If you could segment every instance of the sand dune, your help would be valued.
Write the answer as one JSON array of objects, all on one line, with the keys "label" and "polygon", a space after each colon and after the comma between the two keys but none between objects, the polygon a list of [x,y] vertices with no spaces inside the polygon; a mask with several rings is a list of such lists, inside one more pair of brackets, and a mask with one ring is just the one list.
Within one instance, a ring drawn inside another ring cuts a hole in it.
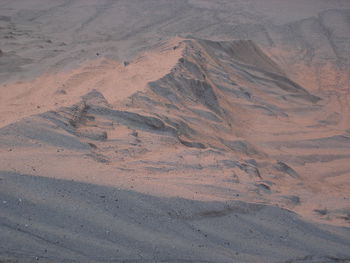
[{"label": "sand dune", "polygon": [[349,3],[345,1],[312,0],[287,2],[270,0],[228,1],[81,1],[15,1],[0,2],[0,206],[0,262],[297,262],[350,262],[350,179],[349,42]]},{"label": "sand dune", "polygon": [[[78,75],[80,79],[71,85],[76,94],[91,90],[72,106],[58,108],[28,117],[0,128],[0,140],[3,180],[4,206],[8,203],[7,192],[10,187],[11,177],[21,174],[84,182],[92,184],[127,190],[164,198],[179,198],[201,202],[238,203],[239,212],[250,203],[279,206],[296,212],[311,221],[344,226],[348,226],[349,200],[348,162],[350,137],[341,122],[328,121],[324,119],[332,105],[325,102],[317,93],[313,94],[289,79],[282,69],[252,41],[219,42],[191,39],[166,43],[164,56],[166,63],[176,62],[171,69],[160,67],[168,74],[141,87],[151,77],[146,73],[144,79],[139,72],[122,74],[127,69],[138,69],[138,61],[115,68],[99,73],[95,66],[89,67],[94,73],[82,74],[76,73],[88,70],[86,66],[72,73],[73,79]],[[327,236],[305,252],[295,251],[290,248],[277,259],[299,258],[299,255],[311,255],[311,259],[329,261],[346,259],[348,255],[341,252],[340,244],[349,245],[349,240],[341,238],[337,232],[339,252],[325,253],[321,243],[332,237]],[[64,258],[81,261],[87,258],[98,260],[111,260],[115,252],[99,258],[76,250],[64,252]],[[132,90],[112,92],[119,75],[123,76],[120,83],[128,82],[139,75],[140,82]],[[1,218],[8,237],[13,235],[13,223],[20,218],[10,215]],[[26,240],[19,236],[2,249],[11,257],[23,257],[10,251]],[[230,253],[220,259],[208,252],[198,253],[200,260],[224,262],[233,257]],[[75,241],[73,236],[71,242],[84,242],[83,251],[93,246],[96,251],[108,251],[108,245],[86,244],[87,240]],[[119,257],[134,260],[135,251],[125,247],[115,254]],[[130,230],[124,229],[131,236],[141,237],[150,233],[150,229],[137,230],[130,226]],[[166,248],[161,248],[161,257],[166,261],[183,261],[173,256],[181,252],[172,251],[171,256],[165,256]],[[42,247],[57,234],[37,234]],[[250,262],[260,261],[251,250],[240,260]],[[139,261],[150,260],[156,253],[138,252]],[[187,243],[186,259],[199,260]],[[195,207],[189,204],[183,208],[172,208],[178,213],[188,209],[190,214]],[[95,85],[100,73],[102,81],[107,73],[106,83],[111,85]],[[147,213],[137,209],[129,215],[133,217]],[[50,202],[40,192],[39,197],[55,211]],[[171,240],[169,245],[178,248],[182,241]],[[289,214],[279,208],[270,208],[289,218]],[[266,214],[273,224],[280,224],[268,214],[276,212],[271,211]],[[260,256],[269,250],[255,248]],[[310,239],[318,231],[310,229]],[[34,215],[49,213],[41,209]],[[232,220],[230,215],[223,225],[227,225]],[[62,260],[57,255],[47,259]],[[102,217],[97,222],[108,224]],[[177,227],[181,228],[181,221],[176,220]],[[147,247],[137,248],[141,251],[147,251]],[[19,196],[25,191],[34,190],[18,190]],[[342,112],[341,116],[347,117],[348,112]],[[134,198],[143,200],[138,193]],[[150,243],[155,246],[161,239]],[[76,202],[86,202],[83,197]],[[45,259],[45,255],[41,252],[39,257]],[[22,255],[34,255],[27,251]],[[217,229],[207,229],[213,233]],[[36,231],[42,231],[39,225]],[[163,51],[158,54],[161,59]],[[164,226],[165,234],[168,228]],[[49,239],[42,236],[49,235]]]},{"label": "sand dune", "polygon": [[[193,194],[193,187],[199,199],[232,199],[232,193],[238,194],[242,200],[276,203],[310,218],[331,223],[347,225],[348,199],[349,190],[347,181],[349,150],[349,135],[341,122],[327,122],[324,118],[332,107],[288,78],[279,66],[251,41],[217,42],[202,40],[182,40],[183,49],[180,53],[172,48],[167,52],[174,52],[172,61],[179,59],[169,73],[135,93],[128,99],[117,102],[107,100],[103,95],[106,90],[104,85],[82,97],[81,101],[72,106],[49,111],[1,128],[3,165],[5,170],[23,173],[67,179],[72,178],[95,183],[117,186],[124,185],[123,179],[113,178],[113,170],[124,175],[137,178],[138,190],[168,196],[179,195],[196,198]],[[188,186],[183,187],[168,181],[170,176],[177,182],[188,176]],[[81,161],[88,170],[81,175],[81,170],[73,171]],[[318,209],[327,211],[327,216],[317,213]],[[48,163],[40,161],[44,152]],[[153,187],[153,180],[147,182],[150,175],[157,183]],[[216,191],[215,187],[223,187],[226,191]],[[340,116],[347,117],[348,112],[342,112]],[[87,83],[90,79],[90,74],[86,74]],[[70,166],[69,173],[63,172]],[[299,201],[291,203],[291,198]],[[132,63],[126,67],[134,68]],[[313,198],[308,197],[313,191]]]}]

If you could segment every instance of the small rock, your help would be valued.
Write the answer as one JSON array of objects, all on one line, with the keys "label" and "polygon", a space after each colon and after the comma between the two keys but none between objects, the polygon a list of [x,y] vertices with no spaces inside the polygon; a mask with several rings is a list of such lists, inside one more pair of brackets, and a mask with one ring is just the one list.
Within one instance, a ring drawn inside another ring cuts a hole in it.
[{"label": "small rock", "polygon": [[64,90],[64,89],[61,89],[57,90],[56,94],[59,94],[64,95],[68,93]]},{"label": "small rock", "polygon": [[326,209],[316,209],[313,211],[323,216],[328,214],[328,210]]},{"label": "small rock", "polygon": [[96,145],[92,143],[88,143],[88,144],[91,148],[96,149],[98,147]]}]

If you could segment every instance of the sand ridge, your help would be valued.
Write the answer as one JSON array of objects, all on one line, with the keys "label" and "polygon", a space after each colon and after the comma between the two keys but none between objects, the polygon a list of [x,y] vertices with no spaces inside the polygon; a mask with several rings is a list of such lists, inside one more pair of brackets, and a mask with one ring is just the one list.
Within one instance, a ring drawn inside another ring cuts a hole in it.
[{"label": "sand ridge", "polygon": [[148,82],[155,81],[168,73],[173,67],[181,56],[182,50],[181,44],[179,47],[180,39],[174,39],[160,44],[155,50],[143,53],[131,61],[118,62],[107,58],[102,58],[86,62],[77,68],[69,71],[49,73],[43,75],[32,80],[6,83],[0,87],[0,126],[4,126],[21,118],[77,103],[83,95],[94,89],[98,90],[104,94],[110,103],[113,103],[124,100],[138,91],[142,91],[146,86]]}]

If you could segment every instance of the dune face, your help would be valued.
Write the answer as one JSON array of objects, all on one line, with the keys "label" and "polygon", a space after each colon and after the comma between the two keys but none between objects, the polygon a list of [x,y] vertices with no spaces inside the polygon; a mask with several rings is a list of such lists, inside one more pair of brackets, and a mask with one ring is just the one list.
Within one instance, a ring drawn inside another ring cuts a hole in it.
[{"label": "dune face", "polygon": [[349,60],[350,6],[348,2],[319,0],[286,2],[270,0],[258,1],[60,1],[56,2],[31,0],[0,2],[0,26],[4,29],[0,34],[0,197],[1,204],[0,227],[0,262],[140,262],[350,262],[350,133]]}]

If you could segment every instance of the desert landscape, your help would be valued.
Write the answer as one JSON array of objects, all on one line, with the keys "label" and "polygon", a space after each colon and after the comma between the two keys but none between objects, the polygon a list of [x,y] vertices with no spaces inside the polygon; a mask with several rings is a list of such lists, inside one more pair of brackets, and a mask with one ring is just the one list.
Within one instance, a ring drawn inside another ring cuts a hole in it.
[{"label": "desert landscape", "polygon": [[115,0],[0,0],[0,263],[59,262],[244,262],[313,263],[350,262],[350,2],[346,0]]}]

